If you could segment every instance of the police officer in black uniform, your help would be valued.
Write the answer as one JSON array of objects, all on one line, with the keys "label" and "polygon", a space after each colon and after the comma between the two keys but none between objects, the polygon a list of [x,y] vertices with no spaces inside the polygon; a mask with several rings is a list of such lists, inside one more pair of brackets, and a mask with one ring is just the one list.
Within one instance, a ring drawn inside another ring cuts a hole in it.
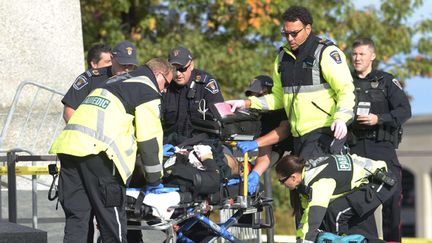
[{"label": "police officer in black uniform", "polygon": [[401,242],[400,224],[401,202],[402,197],[401,176],[402,178],[401,166],[398,160],[395,149],[397,148],[400,141],[402,132],[401,127],[411,116],[411,108],[407,97],[398,81],[390,74],[379,70],[373,69],[372,65],[375,58],[375,47],[373,41],[368,38],[362,38],[355,41],[352,46],[352,60],[355,71],[353,75],[356,94],[356,116],[354,121],[350,127],[350,134],[349,138],[350,152],[354,154],[376,160],[382,160],[386,161],[388,169],[397,177],[398,184],[396,193],[383,206],[383,232],[385,241]]},{"label": "police officer in black uniform", "polygon": [[134,69],[138,64],[136,57],[136,47],[128,41],[123,41],[116,45],[112,52],[112,66],[108,66],[95,69],[90,68],[76,78],[72,86],[71,86],[62,100],[64,107],[64,112],[63,117],[66,122],[68,122],[73,113],[87,96],[93,90],[102,86],[108,78],[114,75],[118,75]]},{"label": "police officer in black uniform", "polygon": [[187,49],[179,46],[173,49],[169,52],[168,61],[178,69],[175,78],[168,87],[166,93],[164,94],[162,107],[164,136],[175,133],[184,137],[191,137],[193,128],[192,130],[191,118],[202,118],[207,111],[209,103],[214,103],[223,102],[223,98],[218,83],[212,75],[202,70],[196,69],[194,63],[191,52]]},{"label": "police officer in black uniform", "polygon": [[92,47],[88,50],[87,55],[87,63],[88,69],[96,69],[105,67],[113,65],[112,64],[112,58],[111,47],[105,44],[101,43],[99,43],[92,45]]},{"label": "police officer in black uniform", "polygon": [[[280,110],[268,111],[263,111],[261,114],[261,130],[260,137],[252,141],[241,141],[237,143],[237,147],[244,153],[250,150],[250,147],[259,147],[259,152],[253,169],[248,176],[248,193],[255,193],[260,180],[260,176],[265,173],[270,166],[272,158],[278,160],[283,154],[286,151],[292,151],[292,139],[287,139],[279,141],[279,134],[282,136],[287,136],[290,134],[288,120],[284,109],[278,109]],[[259,97],[272,93],[273,81],[271,77],[267,75],[257,75],[251,82],[245,92],[246,97],[254,96]],[[275,138],[268,138],[271,135],[263,136],[270,133],[274,134]],[[281,135],[276,129],[283,129]],[[272,153],[272,152],[275,152],[275,158]],[[267,195],[271,196],[271,192]]]}]

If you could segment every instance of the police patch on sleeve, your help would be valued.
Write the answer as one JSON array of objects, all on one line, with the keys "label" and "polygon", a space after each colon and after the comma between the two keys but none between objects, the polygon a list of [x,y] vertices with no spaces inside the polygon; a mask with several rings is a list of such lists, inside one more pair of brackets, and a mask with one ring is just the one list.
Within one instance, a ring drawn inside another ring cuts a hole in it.
[{"label": "police patch on sleeve", "polygon": [[333,51],[329,54],[332,59],[338,64],[341,64],[342,62],[341,56],[340,55],[338,51],[335,50]]},{"label": "police patch on sleeve", "polygon": [[209,91],[209,92],[213,94],[217,94],[219,91],[219,89],[217,83],[214,79],[211,79],[209,82],[205,87],[205,89]]},{"label": "police patch on sleeve", "polygon": [[75,81],[73,84],[73,88],[76,90],[80,90],[81,89],[88,84],[87,78],[83,75],[80,75]]},{"label": "police patch on sleeve", "polygon": [[398,80],[396,79],[392,79],[392,82],[398,87],[402,90],[403,90],[402,86]]}]

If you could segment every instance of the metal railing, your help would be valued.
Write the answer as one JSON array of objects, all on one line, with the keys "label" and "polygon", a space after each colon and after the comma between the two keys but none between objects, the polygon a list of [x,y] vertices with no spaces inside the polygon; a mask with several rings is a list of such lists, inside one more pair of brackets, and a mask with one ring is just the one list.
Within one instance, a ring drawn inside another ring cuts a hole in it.
[{"label": "metal railing", "polygon": [[[29,137],[31,134],[30,142],[29,146],[22,146],[19,139],[14,139],[14,142],[17,141],[19,142],[7,147],[30,151],[34,152],[35,149],[41,149],[41,136],[43,128],[55,130],[49,132],[54,135],[58,133],[60,129],[62,129],[64,125],[62,117],[62,109],[51,111],[53,106],[62,104],[59,102],[54,102],[54,98],[57,94],[58,97],[63,97],[64,93],[38,83],[30,81],[23,81],[18,87],[11,106],[7,115],[2,129],[0,135],[0,152],[5,152],[11,150],[3,147],[11,124],[14,116],[16,116],[16,112],[21,98],[22,92],[25,87],[35,88],[35,94],[25,93],[26,97],[33,97],[28,108],[28,110],[24,119],[24,123],[19,128],[16,137],[17,138]],[[52,121],[48,119],[50,113],[54,112],[55,116],[54,120]],[[52,136],[46,144],[51,144],[56,136]],[[36,123],[33,128],[31,126],[31,122]],[[38,115],[40,115],[39,120],[34,117]],[[48,95],[45,95],[44,91],[46,91]]]},{"label": "metal railing", "polygon": [[[16,208],[17,175],[15,172],[15,162],[31,162],[31,166],[35,166],[38,161],[56,161],[56,156],[33,155],[37,153],[46,153],[56,136],[63,127],[64,123],[62,118],[63,106],[60,101],[64,93],[39,83],[31,81],[22,81],[18,87],[15,94],[11,105],[4,121],[4,124],[0,132],[0,155],[6,154],[6,156],[0,156],[0,161],[7,162],[8,174],[7,182],[8,186],[9,217],[9,221],[16,223],[17,217]],[[37,228],[37,193],[38,175],[31,173],[32,189],[32,216],[33,227]],[[0,190],[0,207],[2,202]],[[29,154],[24,156],[17,153]],[[0,212],[0,218],[2,218],[1,211]]]},{"label": "metal railing", "polygon": [[[17,152],[23,152],[18,150],[12,150],[8,151],[6,156],[0,156],[0,161],[7,161],[8,191],[8,212],[9,222],[17,223],[17,194],[16,171],[16,162],[40,161],[49,162],[54,162],[58,159],[56,155],[18,155]],[[32,224],[33,228],[37,228],[38,221],[37,202],[37,188],[35,191],[33,187],[32,192]],[[63,222],[64,219],[53,220],[49,217],[49,221],[54,222]],[[0,207],[1,205],[1,201],[0,199]],[[48,220],[44,218],[43,220]]]}]

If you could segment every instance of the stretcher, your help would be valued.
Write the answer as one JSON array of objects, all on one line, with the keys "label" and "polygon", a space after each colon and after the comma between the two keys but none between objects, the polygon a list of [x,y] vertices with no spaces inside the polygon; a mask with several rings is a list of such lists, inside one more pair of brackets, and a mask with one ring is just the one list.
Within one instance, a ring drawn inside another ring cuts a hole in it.
[{"label": "stretcher", "polygon": [[[144,195],[144,191],[140,191],[136,195],[137,189],[127,189],[128,199],[126,210],[129,221],[139,222],[142,225],[128,225],[128,230],[160,230],[166,233],[166,242],[213,242],[221,237],[231,242],[239,242],[241,241],[229,232],[229,227],[243,227],[257,229],[272,228],[274,223],[272,204],[272,199],[263,197],[263,192],[259,192],[251,196],[235,195],[240,183],[231,181],[226,184],[221,186],[221,193],[204,198],[192,199],[191,193],[185,193],[179,192],[174,189],[168,192],[161,192],[157,194],[150,194]],[[236,212],[229,219],[224,222],[216,223],[208,217],[209,213],[220,209],[230,209]],[[197,240],[193,240],[194,226],[199,223],[201,230],[205,229],[207,235],[203,236]],[[131,196],[131,191],[135,192],[135,196]],[[168,202],[164,205],[161,205],[163,202]],[[150,197],[152,200],[145,200]]]},{"label": "stretcher", "polygon": [[[164,232],[166,236],[165,242],[213,242],[218,239],[222,238],[231,242],[239,242],[241,241],[228,230],[232,227],[239,227],[257,229],[273,228],[274,222],[272,203],[272,199],[264,197],[263,191],[258,191],[252,195],[247,193],[247,181],[248,169],[248,155],[246,154],[241,165],[242,169],[241,175],[236,178],[232,178],[221,183],[219,192],[208,195],[201,195],[197,197],[190,192],[183,192],[176,188],[163,188],[153,193],[145,194],[141,189],[131,188],[127,188],[127,200],[126,211],[129,222],[139,222],[128,225],[128,230],[160,230]],[[217,223],[209,217],[209,213],[225,209],[229,209],[235,213],[224,222]]]}]

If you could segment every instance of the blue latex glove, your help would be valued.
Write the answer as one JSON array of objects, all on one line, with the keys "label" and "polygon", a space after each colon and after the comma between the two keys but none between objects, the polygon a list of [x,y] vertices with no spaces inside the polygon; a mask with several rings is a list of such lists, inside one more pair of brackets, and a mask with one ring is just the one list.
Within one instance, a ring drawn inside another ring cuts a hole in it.
[{"label": "blue latex glove", "polygon": [[243,154],[247,153],[245,152],[253,151],[258,149],[258,145],[256,141],[254,140],[252,141],[242,141],[237,143],[237,148],[240,149]]},{"label": "blue latex glove", "polygon": [[163,147],[163,156],[168,157],[174,155],[175,146],[171,144],[164,144]]},{"label": "blue latex glove", "polygon": [[165,187],[164,186],[163,184],[162,184],[160,184],[156,186],[151,186],[149,185],[145,187],[145,192],[144,194],[146,195],[150,193],[157,193],[157,191]]},{"label": "blue latex glove", "polygon": [[259,184],[260,179],[260,175],[255,171],[252,171],[248,176],[248,192],[252,194],[253,193],[255,193]]}]

